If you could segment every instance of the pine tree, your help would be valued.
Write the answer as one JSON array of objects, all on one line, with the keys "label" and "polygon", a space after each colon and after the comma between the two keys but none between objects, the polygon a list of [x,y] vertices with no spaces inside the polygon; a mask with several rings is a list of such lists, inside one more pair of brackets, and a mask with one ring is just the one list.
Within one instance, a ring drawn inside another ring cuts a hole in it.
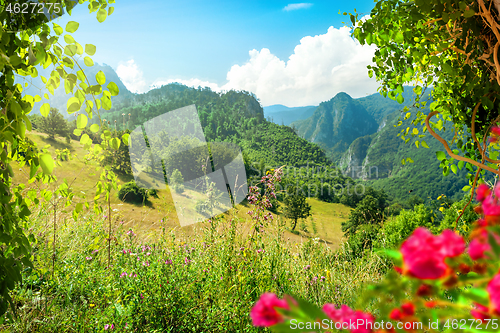
[{"label": "pine tree", "polygon": [[62,114],[55,108],[51,108],[49,113],[47,117],[43,117],[40,121],[39,129],[44,133],[48,134],[50,139],[54,140],[56,135],[63,136],[61,137],[66,137],[69,131],[67,122],[64,118]]}]

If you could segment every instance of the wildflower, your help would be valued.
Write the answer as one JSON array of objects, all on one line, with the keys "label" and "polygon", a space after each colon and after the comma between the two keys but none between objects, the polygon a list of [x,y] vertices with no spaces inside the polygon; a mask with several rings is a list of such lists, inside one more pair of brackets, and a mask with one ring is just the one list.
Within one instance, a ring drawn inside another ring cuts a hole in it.
[{"label": "wildflower", "polygon": [[403,256],[403,267],[402,272],[421,279],[438,279],[450,273],[450,270],[444,261],[446,257],[452,257],[460,255],[465,250],[465,245],[462,237],[450,230],[445,230],[441,235],[437,236],[432,235],[429,230],[419,226],[413,233],[401,246],[401,252]]},{"label": "wildflower", "polygon": [[92,251],[92,255],[93,254],[99,253],[97,252],[100,250],[96,249]]},{"label": "wildflower", "polygon": [[131,229],[127,231],[126,234],[130,236],[131,237],[135,236],[135,234]]},{"label": "wildflower", "polygon": [[91,308],[95,306],[96,305],[92,303],[88,305],[91,307]]},{"label": "wildflower", "polygon": [[[371,314],[360,311],[355,311],[351,309],[346,305],[342,305],[340,309],[336,309],[335,304],[328,304],[323,305],[323,310],[327,315],[331,319],[335,322],[346,323],[348,324],[348,327],[354,327],[351,329],[351,333],[367,333],[372,332],[371,328],[374,322],[374,318]],[[359,322],[364,324],[358,325]]]},{"label": "wildflower", "polygon": [[127,277],[128,274],[125,272],[123,272],[120,276],[120,278]]},{"label": "wildflower", "polygon": [[304,270],[308,270],[312,267],[310,265],[306,265],[304,268]]},{"label": "wildflower", "polygon": [[488,196],[490,192],[490,187],[485,184],[480,184],[476,191],[476,200],[480,201],[481,202]]},{"label": "wildflower", "polygon": [[171,260],[167,259],[165,262],[165,264],[171,264],[174,262]]},{"label": "wildflower", "polygon": [[250,314],[254,326],[268,327],[284,321],[282,315],[277,312],[275,308],[289,309],[287,302],[278,298],[275,294],[271,293],[264,293],[257,302],[252,309]]},{"label": "wildflower", "polygon": [[184,264],[186,265],[190,263],[192,261],[190,260],[186,257],[184,260]]},{"label": "wildflower", "polygon": [[150,265],[148,261],[144,261],[146,262],[143,262],[143,266],[147,267],[151,266]]},{"label": "wildflower", "polygon": [[489,282],[487,288],[486,288],[488,293],[490,297],[490,301],[495,312],[500,313],[500,273],[497,273],[493,279]]},{"label": "wildflower", "polygon": [[[472,260],[476,260],[485,258],[486,256],[484,253],[491,250],[491,246],[488,241],[489,234],[487,230],[482,228],[475,232],[472,237],[473,238],[469,245],[468,252]],[[497,234],[493,234],[493,235],[498,244],[500,242],[500,238]]]},{"label": "wildflower", "polygon": [[140,295],[141,300],[142,299],[144,299],[144,297],[142,293]]},{"label": "wildflower", "polygon": [[475,307],[470,312],[472,316],[473,317],[482,321],[491,318],[488,312],[489,309],[486,307],[478,303],[474,303]]},{"label": "wildflower", "polygon": [[91,259],[92,261],[92,257],[86,257],[86,260],[90,261]]}]

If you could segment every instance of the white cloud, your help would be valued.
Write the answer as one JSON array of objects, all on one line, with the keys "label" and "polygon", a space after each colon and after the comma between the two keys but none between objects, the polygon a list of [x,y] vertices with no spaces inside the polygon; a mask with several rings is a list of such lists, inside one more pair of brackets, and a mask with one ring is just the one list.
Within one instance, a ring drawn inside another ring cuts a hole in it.
[{"label": "white cloud", "polygon": [[116,73],[129,91],[137,93],[145,93],[148,89],[147,85],[143,77],[143,73],[138,67],[135,63],[133,59],[128,61],[124,65],[123,63],[119,64],[116,70]]},{"label": "white cloud", "polygon": [[250,60],[242,65],[234,65],[227,74],[228,83],[221,87],[225,90],[234,89],[252,91],[260,99],[263,105],[282,104],[289,106],[298,106],[316,104],[328,100],[340,92],[345,92],[354,97],[361,97],[376,91],[377,85],[376,80],[368,78],[366,66],[371,63],[376,46],[361,45],[351,38],[349,28],[345,27],[338,29],[330,27],[325,35],[307,36],[301,39],[300,44],[295,47],[294,52],[286,62],[277,57],[267,48],[249,51]]},{"label": "white cloud", "polygon": [[369,79],[366,66],[371,64],[375,50],[375,46],[361,45],[350,36],[350,29],[346,27],[338,28],[330,27],[325,34],[314,36],[307,36],[302,38],[287,61],[282,60],[265,47],[259,51],[254,49],[248,52],[250,58],[245,64],[232,66],[226,77],[227,83],[221,86],[215,83],[194,78],[188,79],[171,79],[165,80],[159,79],[152,83],[151,88],[174,82],[178,82],[192,87],[209,86],[213,91],[244,90],[254,93],[260,100],[262,105],[283,104],[291,107],[309,105],[317,105],[321,102],[329,100],[340,92],[346,92],[354,98],[362,97],[375,92],[378,86],[375,79]]},{"label": "white cloud", "polygon": [[296,3],[292,4],[289,4],[282,9],[285,11],[289,11],[301,9],[306,9],[312,6],[314,4],[310,3]]}]

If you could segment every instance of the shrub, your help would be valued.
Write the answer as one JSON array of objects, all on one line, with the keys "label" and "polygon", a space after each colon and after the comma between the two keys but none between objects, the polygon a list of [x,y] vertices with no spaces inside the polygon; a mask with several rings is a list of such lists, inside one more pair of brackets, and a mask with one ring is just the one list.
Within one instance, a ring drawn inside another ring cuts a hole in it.
[{"label": "shrub", "polygon": [[195,208],[196,212],[201,213],[199,214],[205,213],[208,209],[208,205],[206,201],[204,200],[198,200],[195,205]]},{"label": "shrub", "polygon": [[175,192],[179,193],[183,193],[185,188],[184,187],[183,182],[184,184],[184,179],[181,172],[177,169],[174,169],[171,175],[170,181]]},{"label": "shrub", "polygon": [[149,195],[149,191],[145,189],[140,188],[136,185],[135,181],[131,181],[124,184],[121,188],[118,193],[118,198],[123,201],[127,202],[140,203],[147,201]]}]

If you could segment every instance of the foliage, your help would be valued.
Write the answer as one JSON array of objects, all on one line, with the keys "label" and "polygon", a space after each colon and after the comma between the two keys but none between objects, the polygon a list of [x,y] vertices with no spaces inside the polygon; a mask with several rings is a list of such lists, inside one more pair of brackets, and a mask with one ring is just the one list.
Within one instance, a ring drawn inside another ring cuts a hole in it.
[{"label": "foliage", "polygon": [[[96,143],[100,143],[103,148],[103,153],[102,151],[103,158],[100,162],[102,166],[110,166],[113,171],[120,174],[128,175],[132,175],[132,169],[130,161],[129,148],[128,144],[120,144],[117,150],[116,145],[114,146],[106,141],[103,142],[100,138],[96,138]],[[124,131],[115,131],[111,132],[111,139],[119,140],[122,136],[126,134],[130,134],[129,129]]]},{"label": "foliage", "polygon": [[[421,138],[427,130],[443,145],[450,158],[441,152],[437,156],[444,173],[465,164],[495,173],[499,173],[495,164],[498,152],[490,150],[496,145],[488,144],[487,139],[491,126],[499,120],[500,86],[499,66],[496,50],[500,44],[500,36],[496,18],[499,14],[498,7],[492,6],[492,1],[481,0],[474,2],[447,0],[414,1],[396,0],[379,0],[368,18],[362,22],[357,20],[358,15],[351,15],[351,22],[357,25],[353,32],[354,37],[362,44],[375,44],[378,48],[375,54],[374,65],[369,67],[369,76],[375,75],[382,85],[379,92],[402,103],[403,99],[404,84],[416,82],[414,90],[418,95],[424,94],[426,86],[432,86],[432,103],[430,107],[431,112],[427,116],[417,108],[412,123],[421,127],[425,124],[424,130],[401,131],[400,135],[403,139],[408,136]],[[448,142],[438,135],[434,130],[444,130],[448,123],[452,127],[457,149],[453,150]],[[426,101],[419,102],[417,97],[416,107],[425,107]],[[405,120],[413,114],[407,108]],[[433,123],[429,122],[435,115],[437,120]],[[471,183],[475,176],[469,173]]]},{"label": "foliage", "polygon": [[384,211],[387,205],[387,196],[382,189],[380,192],[372,188],[368,188],[365,193],[361,201],[357,205],[355,209],[351,211],[348,221],[342,223],[342,230],[348,238],[349,237],[355,234],[361,225],[366,224],[378,225],[385,219]]},{"label": "foliage", "polygon": [[170,180],[172,184],[172,188],[178,193],[180,193],[184,192],[184,184],[183,186],[184,181],[183,177],[181,173],[178,169],[174,169],[174,170],[171,175]]},{"label": "foliage", "polygon": [[67,123],[62,115],[58,110],[54,108],[50,108],[50,112],[46,118],[42,118],[39,123],[39,130],[44,133],[48,134],[50,139],[54,140],[56,135],[63,136],[61,137],[66,137],[69,135],[68,130]]},{"label": "foliage", "polygon": [[306,201],[306,196],[299,192],[297,188],[293,187],[288,187],[284,200],[283,215],[288,218],[293,220],[294,222],[292,229],[294,231],[296,226],[298,218],[304,219],[310,216],[311,207]]},{"label": "foliage", "polygon": [[[64,29],[53,22],[49,27],[47,15],[35,13],[28,17],[21,14],[12,14],[5,9],[6,2],[2,2],[0,14],[0,104],[0,145],[2,152],[0,156],[0,216],[2,216],[0,230],[1,247],[0,254],[0,315],[4,314],[10,301],[8,291],[13,289],[16,283],[21,282],[22,278],[21,272],[32,267],[30,242],[36,242],[33,235],[26,236],[22,229],[31,212],[27,205],[40,203],[33,189],[24,192],[25,185],[13,186],[12,181],[12,164],[17,161],[22,165],[30,164],[30,183],[36,179],[48,183],[56,180],[51,175],[55,166],[54,161],[46,149],[29,151],[21,157],[16,152],[16,148],[20,142],[24,140],[26,131],[33,129],[27,116],[33,108],[34,103],[43,100],[39,95],[33,96],[23,93],[23,84],[14,82],[16,78],[21,81],[26,77],[37,77],[38,72],[35,66],[40,65],[46,68],[54,66],[49,78],[44,78],[44,83],[51,94],[62,82],[67,93],[75,94],[68,104],[68,112],[73,113],[83,107],[89,115],[94,106],[106,108],[111,106],[110,96],[119,93],[112,82],[107,85],[109,91],[101,89],[106,80],[103,74],[99,76],[97,85],[89,86],[85,74],[80,70],[76,75],[67,71],[77,66],[76,57],[85,53],[91,56],[95,53],[95,46],[88,44],[84,48],[70,35],[78,29],[79,23],[70,20]],[[113,6],[105,10],[108,5],[107,0],[100,0],[89,3],[89,12],[97,12],[97,19],[101,22],[114,10]],[[56,1],[59,9],[70,12],[75,3]],[[50,112],[50,103],[44,103],[40,108],[42,116],[47,117]],[[78,118],[79,129],[85,127],[88,117],[82,114]],[[60,35],[66,31],[64,38],[67,45],[63,47],[59,42]],[[98,187],[97,198],[103,189],[111,189],[111,184]],[[81,143],[89,147],[86,137],[82,137]],[[55,193],[48,191],[45,198],[49,198]],[[80,205],[74,212],[74,216],[78,216]],[[87,95],[92,96],[93,102],[86,100]],[[65,189],[62,194],[71,195]],[[85,57],[85,61],[91,61],[90,57]],[[55,13],[52,5],[51,14]]]},{"label": "foliage", "polygon": [[149,196],[149,191],[145,189],[138,187],[134,180],[131,181],[123,185],[118,192],[118,198],[124,202],[141,203],[146,202]]},{"label": "foliage", "polygon": [[493,191],[486,186],[481,186],[478,190],[478,198],[483,216],[475,223],[468,249],[462,236],[447,229],[437,237],[424,227],[418,227],[403,243],[399,251],[391,250],[384,251],[394,262],[395,268],[378,283],[372,285],[357,303],[364,310],[353,310],[349,306],[327,303],[320,309],[315,305],[301,298],[285,295],[284,299],[265,303],[263,295],[253,308],[251,314],[254,325],[271,327],[274,332],[289,332],[291,325],[299,326],[297,332],[310,332],[313,324],[319,321],[322,329],[346,327],[350,332],[392,332],[396,330],[442,332],[476,332],[480,330],[486,332],[497,332],[500,306],[500,274],[498,270],[498,262],[500,255],[499,198],[492,192],[500,193],[499,186]]}]

